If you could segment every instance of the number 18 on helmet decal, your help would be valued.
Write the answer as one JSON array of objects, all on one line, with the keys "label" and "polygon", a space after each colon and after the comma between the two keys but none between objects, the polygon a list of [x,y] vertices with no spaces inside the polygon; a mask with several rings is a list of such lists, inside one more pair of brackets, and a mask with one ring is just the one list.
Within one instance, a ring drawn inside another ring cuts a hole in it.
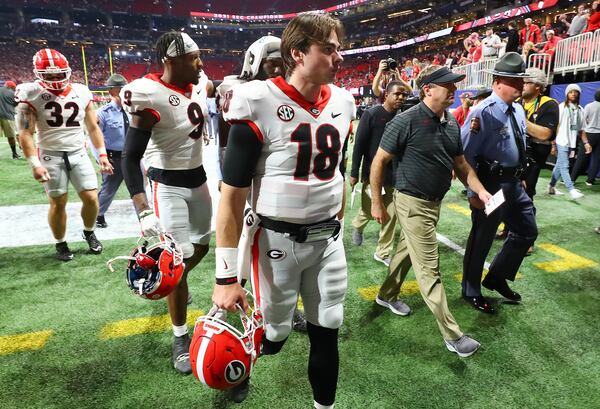
[{"label": "number 18 on helmet decal", "polygon": [[145,237],[138,239],[138,244],[130,256],[118,256],[108,261],[107,265],[110,270],[114,271],[112,263],[117,260],[124,260],[128,261],[126,272],[127,283],[131,290],[140,297],[154,300],[163,298],[172,292],[181,280],[185,266],[183,262],[183,253],[181,249],[169,234],[164,233],[159,236]]}]

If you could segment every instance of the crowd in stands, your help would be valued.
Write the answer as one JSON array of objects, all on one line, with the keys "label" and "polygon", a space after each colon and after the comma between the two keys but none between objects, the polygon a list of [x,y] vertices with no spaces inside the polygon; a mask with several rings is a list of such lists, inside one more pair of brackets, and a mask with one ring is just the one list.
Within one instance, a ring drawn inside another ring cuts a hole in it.
[{"label": "crowd in stands", "polygon": [[[559,14],[544,17],[542,22],[527,18],[515,20],[485,27],[462,36],[452,36],[412,47],[396,50],[392,56],[397,62],[402,79],[408,82],[415,79],[420,69],[430,64],[464,65],[480,61],[488,54],[497,56],[505,51],[519,51],[525,60],[533,53],[553,55],[560,39],[600,28],[600,13],[597,0],[591,3],[579,4],[576,14]],[[114,19],[112,28],[105,24],[89,21],[85,24],[35,24],[27,21],[21,24],[11,23],[4,26],[8,29],[8,38],[31,38],[60,39],[80,41],[91,40],[95,46],[86,49],[86,58],[89,86],[101,86],[109,70],[108,63],[107,44],[119,40],[135,41],[137,48],[128,51],[127,58],[113,55],[114,70],[126,69],[124,74],[129,77],[127,67],[136,75],[152,71],[151,62],[154,58],[152,50],[153,45],[164,27],[152,29],[146,16],[124,16]],[[200,26],[189,31],[201,48],[206,48],[203,57],[209,77],[219,80],[224,76],[236,72],[241,59],[240,50],[245,50],[257,37],[273,33],[269,30],[206,30]],[[33,76],[30,69],[22,69],[31,66],[31,57],[40,46],[8,43],[0,46],[0,51],[9,56],[0,66],[0,80],[10,79],[19,82],[32,80]],[[371,83],[376,72],[378,62],[383,56],[379,54],[348,56],[337,78],[337,84],[346,88],[357,88]],[[382,33],[389,37],[383,42],[399,40],[396,36],[412,35],[410,29],[403,31],[398,29],[396,21],[405,21],[393,19],[382,24],[363,25],[354,30],[351,23],[347,29],[350,44],[360,37],[363,44],[382,44]],[[71,60],[74,81],[85,82],[80,47],[55,46]],[[494,42],[501,49],[485,48],[489,42]],[[136,2],[130,1],[128,8]]]},{"label": "crowd in stands", "polygon": [[[526,62],[531,54],[546,54],[553,57],[558,42],[564,38],[578,35],[585,32],[592,32],[600,28],[600,11],[598,6],[599,0],[591,3],[583,3],[579,5],[576,14],[558,14],[553,17],[547,17],[551,22],[545,24],[539,23],[530,18],[516,19],[500,25],[491,25],[478,31],[473,31],[461,39],[454,36],[423,47],[419,50],[412,49],[408,52],[398,51],[399,55],[394,56],[398,62],[402,79],[406,81],[415,80],[420,68],[432,64],[456,66],[469,64],[478,62],[485,58],[484,49],[489,38],[496,37],[501,46],[497,52],[490,51],[491,56],[497,57],[505,52],[514,51],[520,53]],[[338,77],[338,84],[353,88],[367,84],[377,70],[377,63],[384,55],[366,55],[359,57],[347,57],[344,68]],[[369,45],[378,45],[376,39]],[[365,60],[372,62],[365,65]]]}]

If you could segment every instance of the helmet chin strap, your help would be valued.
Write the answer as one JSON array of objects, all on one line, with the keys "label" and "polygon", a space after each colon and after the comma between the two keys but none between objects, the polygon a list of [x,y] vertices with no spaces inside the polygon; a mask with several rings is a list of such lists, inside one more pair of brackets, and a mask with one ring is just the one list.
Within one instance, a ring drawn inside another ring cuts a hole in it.
[{"label": "helmet chin strap", "polygon": [[143,295],[143,285],[146,280],[144,279],[146,278],[140,278],[138,281],[138,287],[139,295]]}]

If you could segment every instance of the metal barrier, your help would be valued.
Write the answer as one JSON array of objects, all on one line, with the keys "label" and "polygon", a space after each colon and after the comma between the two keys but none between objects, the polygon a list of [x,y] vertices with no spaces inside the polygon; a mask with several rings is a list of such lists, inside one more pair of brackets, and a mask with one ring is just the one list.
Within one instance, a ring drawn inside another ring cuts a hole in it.
[{"label": "metal barrier", "polygon": [[545,73],[548,85],[551,83],[551,68],[552,56],[548,54],[542,53],[533,53],[535,54],[530,54],[527,63],[527,68],[537,68],[541,70]]},{"label": "metal barrier", "polygon": [[560,73],[564,76],[568,72],[572,72],[575,74],[579,71],[590,67],[592,57],[595,53],[592,47],[594,33],[585,33],[572,37],[561,40],[557,43],[555,55],[554,73]]},{"label": "metal barrier", "polygon": [[600,68],[600,30],[596,30],[593,37],[591,46],[592,46],[591,68],[597,73]]}]

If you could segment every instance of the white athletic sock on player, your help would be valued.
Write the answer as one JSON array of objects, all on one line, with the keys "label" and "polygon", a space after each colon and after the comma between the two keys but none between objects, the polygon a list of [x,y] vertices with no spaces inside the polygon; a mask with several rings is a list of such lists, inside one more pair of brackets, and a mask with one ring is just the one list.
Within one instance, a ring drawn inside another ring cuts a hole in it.
[{"label": "white athletic sock on player", "polygon": [[65,242],[65,237],[63,237],[59,239],[55,239],[56,241],[56,243],[60,243]]},{"label": "white athletic sock on player", "polygon": [[180,337],[188,333],[188,328],[187,324],[185,324],[180,326],[172,325],[174,337]]},{"label": "white athletic sock on player", "polygon": [[320,404],[315,401],[314,402],[314,408],[317,409],[333,409],[335,404],[329,405],[324,405]]},{"label": "white athletic sock on player", "polygon": [[95,226],[90,227],[84,226],[84,229],[82,230],[89,232],[93,232],[95,230]]}]

